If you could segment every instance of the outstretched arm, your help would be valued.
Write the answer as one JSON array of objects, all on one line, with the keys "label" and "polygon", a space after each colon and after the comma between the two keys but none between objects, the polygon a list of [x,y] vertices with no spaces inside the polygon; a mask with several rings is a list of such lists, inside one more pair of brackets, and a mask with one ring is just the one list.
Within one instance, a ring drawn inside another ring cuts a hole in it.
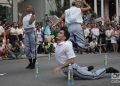
[{"label": "outstretched arm", "polygon": [[18,13],[18,24],[21,25],[22,25],[22,13]]},{"label": "outstretched arm", "polygon": [[65,18],[65,14],[63,14],[58,20],[55,24],[54,23],[52,27],[54,27],[59,23]]},{"label": "outstretched arm", "polygon": [[53,69],[53,73],[55,74],[59,73],[59,72],[70,64],[74,64],[75,61],[74,58],[70,58],[72,59],[68,59],[65,63],[60,65],[57,67]]},{"label": "outstretched arm", "polygon": [[36,18],[35,13],[33,8],[33,10],[32,15],[29,22],[30,25],[34,22]]},{"label": "outstretched arm", "polygon": [[80,9],[83,11],[83,12],[91,10],[91,6],[88,4],[87,4],[85,0],[82,1],[82,3],[86,6]]},{"label": "outstretched arm", "polygon": [[[56,74],[60,72],[60,71],[66,67],[68,67],[69,64],[74,64],[75,62],[75,56],[76,58],[73,48],[71,41],[70,43],[65,44],[67,45],[64,53],[65,53],[66,59],[67,59],[64,64],[62,64],[57,67],[53,69],[53,73]],[[61,57],[60,56],[60,58],[61,58]]]}]

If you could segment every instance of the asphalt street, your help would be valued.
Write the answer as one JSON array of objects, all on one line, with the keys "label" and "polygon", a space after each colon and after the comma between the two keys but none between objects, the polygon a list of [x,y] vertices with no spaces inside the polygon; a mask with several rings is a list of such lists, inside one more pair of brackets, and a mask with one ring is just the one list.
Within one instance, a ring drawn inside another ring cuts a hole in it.
[{"label": "asphalt street", "polygon": [[[35,70],[24,69],[27,64],[27,59],[8,60],[4,60],[0,61],[0,86],[67,86],[67,79],[65,75],[61,72],[59,74],[55,75],[52,74],[52,69],[57,66],[57,64],[54,56],[53,54],[50,60],[49,59],[47,56],[44,56],[38,55],[39,69],[39,77],[37,78],[35,78]],[[84,66],[94,65],[95,69],[98,69],[103,67],[104,65],[104,58],[105,54],[82,54],[84,55],[77,54],[76,61],[79,65]],[[97,80],[74,80],[74,86],[120,86],[120,83],[112,83],[111,74],[106,74],[105,76]],[[112,54],[107,54],[108,58],[108,66],[111,66],[117,68],[120,72],[120,54],[114,53],[110,53]]]}]

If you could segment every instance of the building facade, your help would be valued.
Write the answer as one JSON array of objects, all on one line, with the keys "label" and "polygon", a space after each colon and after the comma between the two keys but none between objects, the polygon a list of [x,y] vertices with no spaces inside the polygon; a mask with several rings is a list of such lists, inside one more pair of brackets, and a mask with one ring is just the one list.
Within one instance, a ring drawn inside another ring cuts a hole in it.
[{"label": "building facade", "polygon": [[86,0],[91,6],[93,8],[95,12],[98,16],[99,17],[105,18],[108,19],[110,18],[110,20],[112,16],[116,15],[118,18],[120,15],[120,0]]},{"label": "building facade", "polygon": [[[27,4],[32,4],[35,9],[35,10],[37,17],[37,21],[39,21],[43,19],[45,14],[49,14],[50,12],[50,10],[55,10],[56,8],[55,0],[13,0],[13,12],[12,10],[13,14],[13,21],[17,21],[18,20],[18,16],[17,15],[18,11],[23,12],[25,12],[25,8]],[[95,12],[96,14],[97,12],[98,17],[100,17],[108,19],[112,17],[112,16],[116,14],[119,19],[120,17],[120,0],[86,0],[86,2],[88,2],[91,6]],[[64,2],[64,0],[61,0],[61,4],[65,3]],[[75,0],[70,0],[70,4],[73,3],[71,2]]]}]

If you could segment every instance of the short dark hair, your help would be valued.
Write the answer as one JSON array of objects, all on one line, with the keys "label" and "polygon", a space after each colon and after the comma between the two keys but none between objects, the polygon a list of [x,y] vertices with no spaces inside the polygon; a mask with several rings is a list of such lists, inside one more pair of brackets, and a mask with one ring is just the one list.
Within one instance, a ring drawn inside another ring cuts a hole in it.
[{"label": "short dark hair", "polygon": [[76,4],[77,3],[73,1],[72,4],[72,6],[75,6]]},{"label": "short dark hair", "polygon": [[67,26],[64,26],[60,29],[64,31],[64,36],[66,37],[65,41],[67,41],[69,39],[70,35],[70,32],[69,34]]}]

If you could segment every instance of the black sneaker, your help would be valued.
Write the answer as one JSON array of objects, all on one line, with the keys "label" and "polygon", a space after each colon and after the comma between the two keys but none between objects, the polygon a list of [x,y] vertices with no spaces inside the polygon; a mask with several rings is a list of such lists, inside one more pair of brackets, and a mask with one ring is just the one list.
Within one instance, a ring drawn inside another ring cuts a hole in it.
[{"label": "black sneaker", "polygon": [[112,67],[110,67],[106,69],[106,73],[118,73],[120,72],[116,69]]},{"label": "black sneaker", "polygon": [[88,71],[90,71],[94,69],[94,66],[88,66]]},{"label": "black sneaker", "polygon": [[73,80],[81,80],[81,78],[76,76],[72,77],[75,79]]},{"label": "black sneaker", "polygon": [[31,69],[35,69],[35,65],[33,63],[30,68]]},{"label": "black sneaker", "polygon": [[28,67],[27,65],[26,69],[30,69],[32,65],[33,64],[28,64]]}]

